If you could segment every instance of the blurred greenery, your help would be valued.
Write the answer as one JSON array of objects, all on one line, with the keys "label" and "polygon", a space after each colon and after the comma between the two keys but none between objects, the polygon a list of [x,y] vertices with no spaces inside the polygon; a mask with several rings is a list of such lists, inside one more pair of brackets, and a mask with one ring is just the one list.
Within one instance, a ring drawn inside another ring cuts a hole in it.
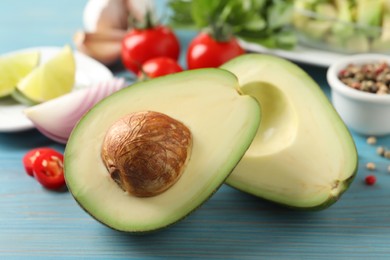
[{"label": "blurred greenery", "polygon": [[219,1],[201,0],[168,0],[168,6],[172,12],[170,19],[170,25],[177,28],[184,28],[203,29],[208,30],[215,39],[221,41],[227,40],[229,37],[234,36],[250,42],[258,43],[270,48],[279,48],[290,49],[294,47],[296,43],[296,38],[290,26],[293,13],[293,1],[289,0],[223,0]]}]

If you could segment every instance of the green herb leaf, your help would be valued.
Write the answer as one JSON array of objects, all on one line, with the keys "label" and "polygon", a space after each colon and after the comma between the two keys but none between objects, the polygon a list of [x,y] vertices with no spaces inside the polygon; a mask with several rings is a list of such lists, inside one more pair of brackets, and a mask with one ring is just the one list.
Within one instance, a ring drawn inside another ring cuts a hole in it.
[{"label": "green herb leaf", "polygon": [[190,1],[176,0],[172,0],[167,3],[168,7],[172,12],[171,11],[169,22],[171,26],[176,27],[184,28],[188,28],[190,27],[195,28],[196,26],[191,14],[192,6],[192,2]]},{"label": "green herb leaf", "polygon": [[267,11],[267,14],[268,28],[272,30],[273,29],[278,29],[289,24],[292,19],[293,15],[293,10],[292,5],[288,4],[286,4],[286,1],[275,1],[274,5],[270,5]]},{"label": "green herb leaf", "polygon": [[226,40],[232,35],[252,42],[263,43],[268,47],[277,48],[291,48],[294,44],[294,35],[290,32],[287,37],[286,32],[290,30],[288,26],[292,20],[293,1],[289,0],[222,0],[218,1],[212,0],[169,0],[169,6],[173,12],[170,24],[176,27],[182,28],[184,26],[194,26],[199,29],[203,29],[207,28],[211,35],[218,41],[222,41]]}]

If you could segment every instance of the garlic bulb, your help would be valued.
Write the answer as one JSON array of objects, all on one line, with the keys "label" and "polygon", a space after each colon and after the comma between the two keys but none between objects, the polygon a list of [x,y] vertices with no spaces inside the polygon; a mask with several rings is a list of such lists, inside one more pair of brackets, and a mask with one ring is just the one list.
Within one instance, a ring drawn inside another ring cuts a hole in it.
[{"label": "garlic bulb", "polygon": [[141,23],[149,10],[153,16],[155,14],[154,9],[153,0],[89,0],[86,5],[83,13],[84,31],[79,31],[74,34],[74,43],[77,49],[83,53],[97,60],[106,65],[112,65],[120,58],[121,48],[121,42],[126,33],[129,28],[129,19],[134,20]]},{"label": "garlic bulb", "polygon": [[145,16],[145,13],[149,10],[153,12],[153,0],[89,0],[86,5],[84,11],[83,15],[83,19],[84,25],[86,32],[93,32],[105,30],[110,29],[118,29],[127,30],[128,26],[129,18],[132,17],[138,21],[142,21]]}]

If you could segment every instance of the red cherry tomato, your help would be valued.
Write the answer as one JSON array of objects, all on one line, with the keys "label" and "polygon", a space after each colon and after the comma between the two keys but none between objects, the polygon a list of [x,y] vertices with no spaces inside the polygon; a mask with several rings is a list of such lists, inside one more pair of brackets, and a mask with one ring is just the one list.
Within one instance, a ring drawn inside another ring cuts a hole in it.
[{"label": "red cherry tomato", "polygon": [[36,159],[37,158],[43,153],[49,151],[55,151],[54,149],[46,147],[38,147],[40,148],[36,148],[29,151],[25,154],[22,160],[26,172],[29,176],[33,176],[33,165]]},{"label": "red cherry tomato", "polygon": [[209,67],[218,67],[229,60],[235,57],[244,53],[244,51],[233,36],[229,41],[219,42],[212,38],[209,34],[205,33],[199,33],[190,43],[187,53],[187,63],[188,69],[204,68]]},{"label": "red cherry tomato", "polygon": [[145,77],[150,78],[154,78],[174,73],[183,71],[182,67],[176,62],[176,60],[166,57],[157,57],[159,58],[154,58],[146,61],[142,66],[141,70],[138,75],[141,79]]},{"label": "red cherry tomato", "polygon": [[180,44],[176,36],[172,30],[165,26],[160,25],[146,29],[133,29],[129,31],[122,41],[122,46],[121,55],[123,64],[128,70],[138,74],[141,67],[144,62],[152,58],[163,56],[173,58],[171,59],[177,60],[180,53]]},{"label": "red cherry tomato", "polygon": [[33,165],[33,170],[34,176],[39,183],[43,186],[48,189],[53,189],[53,190],[61,188],[65,186],[65,182],[63,166],[63,155],[56,151],[48,151],[43,153],[38,157],[36,159]]}]

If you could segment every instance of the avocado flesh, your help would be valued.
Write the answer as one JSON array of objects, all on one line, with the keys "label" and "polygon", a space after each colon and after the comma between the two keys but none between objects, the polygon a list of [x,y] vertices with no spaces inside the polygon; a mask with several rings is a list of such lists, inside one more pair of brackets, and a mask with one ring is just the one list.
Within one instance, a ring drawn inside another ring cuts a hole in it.
[{"label": "avocado flesh", "polygon": [[[188,71],[135,84],[112,95],[100,102],[83,117],[72,132],[65,150],[65,176],[69,190],[82,208],[100,222],[116,230],[132,232],[142,232],[156,230],[177,222],[202,204],[222,184],[244,154],[256,134],[260,119],[260,108],[256,100],[249,96],[239,94],[237,78],[227,71],[218,69],[201,69],[193,71]],[[107,129],[118,119],[129,113],[147,110],[163,113],[183,123],[190,129],[193,139],[191,156],[181,177],[173,186],[166,191],[153,197],[142,198],[130,195],[121,190],[109,175],[101,159],[101,146]]]},{"label": "avocado flesh", "polygon": [[297,66],[283,59],[265,55],[250,54],[236,58],[221,67],[232,72],[238,77],[242,92],[257,98],[262,108],[262,120],[256,136],[251,146],[226,182],[233,187],[259,197],[294,208],[303,208],[322,209],[333,204],[347,188],[356,173],[358,159],[355,144],[349,132],[329,101],[317,84],[302,70]]}]

